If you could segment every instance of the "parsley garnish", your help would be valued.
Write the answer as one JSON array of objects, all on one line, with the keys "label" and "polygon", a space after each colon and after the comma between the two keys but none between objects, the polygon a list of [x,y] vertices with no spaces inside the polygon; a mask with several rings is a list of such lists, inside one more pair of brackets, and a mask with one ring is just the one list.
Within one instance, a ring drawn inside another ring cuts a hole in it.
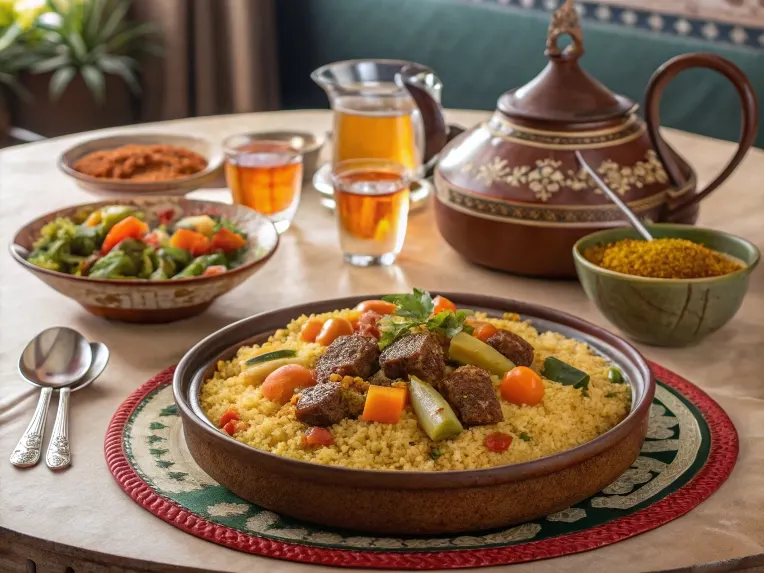
[{"label": "parsley garnish", "polygon": [[396,304],[398,308],[392,315],[387,315],[380,320],[379,327],[381,334],[379,345],[380,349],[384,349],[398,339],[409,334],[413,328],[424,326],[431,332],[451,338],[461,331],[472,333],[473,328],[465,324],[465,319],[473,313],[468,310],[459,309],[455,312],[446,310],[432,316],[435,305],[429,292],[414,288],[412,294],[384,296],[383,300]]},{"label": "parsley garnish", "polygon": [[532,439],[527,433],[523,432],[522,431],[519,435],[520,439],[527,442],[531,441]]},{"label": "parsley garnish", "polygon": [[607,398],[612,398],[617,396],[618,395],[614,392],[609,392],[604,396]]},{"label": "parsley garnish", "polygon": [[434,460],[436,460],[444,454],[438,449],[439,448],[433,447],[430,451],[430,457]]}]

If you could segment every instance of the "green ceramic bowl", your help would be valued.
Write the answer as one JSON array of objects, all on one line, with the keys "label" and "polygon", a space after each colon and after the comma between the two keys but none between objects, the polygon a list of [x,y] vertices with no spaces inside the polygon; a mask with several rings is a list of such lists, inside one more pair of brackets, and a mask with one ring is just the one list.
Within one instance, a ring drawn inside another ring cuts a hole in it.
[{"label": "green ceramic bowl", "polygon": [[680,347],[693,344],[725,325],[737,312],[747,291],[750,274],[759,262],[760,253],[756,246],[742,238],[719,231],[678,224],[656,224],[647,226],[654,238],[680,238],[687,239],[738,259],[746,264],[745,268],[724,276],[699,279],[654,279],[623,274],[604,269],[586,260],[583,255],[585,249],[603,243],[611,243],[625,238],[640,239],[638,233],[632,227],[621,227],[598,232],[585,236],[574,245],[573,252],[578,277],[587,295],[609,321],[634,340],[652,345]]}]

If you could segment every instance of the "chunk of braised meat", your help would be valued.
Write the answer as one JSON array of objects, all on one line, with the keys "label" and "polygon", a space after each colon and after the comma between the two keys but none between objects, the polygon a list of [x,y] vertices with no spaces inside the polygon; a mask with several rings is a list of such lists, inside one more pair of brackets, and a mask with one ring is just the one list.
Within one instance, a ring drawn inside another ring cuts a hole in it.
[{"label": "chunk of braised meat", "polygon": [[376,340],[359,334],[338,337],[328,346],[325,352],[317,361],[315,369],[317,384],[327,383],[331,375],[336,374],[343,376],[356,376],[366,379],[378,369],[378,360],[380,353]]},{"label": "chunk of braised meat", "polygon": [[330,380],[333,382],[339,382],[341,386],[343,405],[346,413],[346,417],[353,418],[359,417],[363,412],[365,404],[369,383],[358,377],[352,377],[348,376],[342,377],[336,374],[331,376]]},{"label": "chunk of braised meat", "polygon": [[378,322],[383,317],[379,313],[372,311],[365,311],[360,317],[358,323],[358,329],[357,327],[358,334],[379,340],[381,334],[378,327]]},{"label": "chunk of braised meat", "polygon": [[390,387],[395,381],[395,379],[391,379],[385,374],[384,370],[380,370],[369,378],[368,382],[374,385]]},{"label": "chunk of braised meat", "polygon": [[406,336],[396,341],[385,349],[380,356],[379,362],[386,376],[392,379],[407,379],[409,375],[413,375],[438,387],[445,371],[445,355],[441,341],[437,335],[430,333],[420,333]]},{"label": "chunk of braised meat", "polygon": [[503,420],[503,415],[500,403],[491,381],[490,374],[481,368],[471,365],[467,365],[458,368],[443,379],[441,387],[443,395],[456,412],[463,425],[468,426],[488,425],[495,424]]},{"label": "chunk of braised meat", "polygon": [[532,366],[534,359],[534,350],[533,346],[521,337],[507,330],[498,330],[495,334],[488,338],[486,343],[510,360],[517,366]]},{"label": "chunk of braised meat", "polygon": [[337,382],[326,382],[302,390],[295,406],[295,413],[297,420],[311,426],[327,427],[339,422],[346,417],[346,412],[341,384]]}]

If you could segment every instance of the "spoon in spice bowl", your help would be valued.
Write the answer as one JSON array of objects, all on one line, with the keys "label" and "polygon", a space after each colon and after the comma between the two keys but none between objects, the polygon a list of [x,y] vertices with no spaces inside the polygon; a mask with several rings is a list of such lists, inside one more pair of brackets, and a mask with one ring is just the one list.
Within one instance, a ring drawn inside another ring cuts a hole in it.
[{"label": "spoon in spice bowl", "polygon": [[631,224],[645,240],[652,241],[653,237],[638,217],[618,195],[617,193],[612,190],[586,161],[580,151],[575,151],[575,155],[584,169],[597,185],[620,210],[627,218]]}]

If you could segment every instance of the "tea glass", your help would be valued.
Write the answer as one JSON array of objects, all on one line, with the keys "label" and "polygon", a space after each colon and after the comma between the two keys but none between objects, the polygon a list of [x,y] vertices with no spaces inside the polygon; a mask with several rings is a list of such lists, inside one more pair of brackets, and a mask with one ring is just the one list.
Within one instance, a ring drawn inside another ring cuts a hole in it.
[{"label": "tea glass", "polygon": [[336,213],[339,231],[340,244],[345,261],[357,266],[390,265],[395,261],[403,246],[407,229],[410,195],[410,171],[401,163],[385,159],[370,158],[339,161],[333,168],[331,178],[336,204]]},{"label": "tea glass", "polygon": [[268,217],[274,224],[279,234],[285,232],[290,226],[299,205],[302,183],[302,153],[283,141],[270,141],[258,139],[257,134],[243,134],[229,137],[223,143],[226,160],[225,165],[226,180],[232,194],[233,202],[251,208]]}]

